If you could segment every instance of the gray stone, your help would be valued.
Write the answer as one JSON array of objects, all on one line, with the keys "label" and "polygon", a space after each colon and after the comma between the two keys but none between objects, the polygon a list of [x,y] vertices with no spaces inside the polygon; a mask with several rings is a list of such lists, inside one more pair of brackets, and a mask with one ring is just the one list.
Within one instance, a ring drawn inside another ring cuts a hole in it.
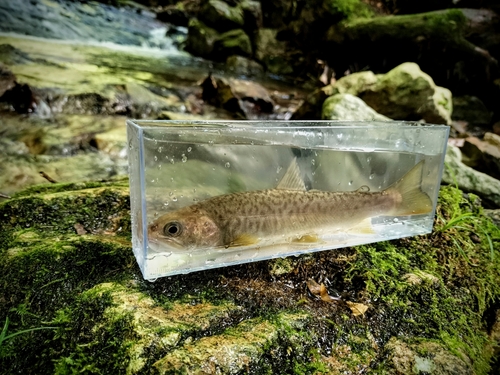
[{"label": "gray stone", "polygon": [[371,108],[359,98],[350,94],[338,94],[328,97],[323,104],[322,119],[333,120],[340,120],[381,121],[389,121],[389,118],[378,113]]},{"label": "gray stone", "polygon": [[448,145],[445,160],[445,167],[443,171],[443,182],[453,185],[457,185],[462,190],[476,194],[489,203],[494,205],[500,208],[500,180],[498,180],[481,172],[477,171],[466,165],[460,160],[462,158],[460,149],[456,146]]}]

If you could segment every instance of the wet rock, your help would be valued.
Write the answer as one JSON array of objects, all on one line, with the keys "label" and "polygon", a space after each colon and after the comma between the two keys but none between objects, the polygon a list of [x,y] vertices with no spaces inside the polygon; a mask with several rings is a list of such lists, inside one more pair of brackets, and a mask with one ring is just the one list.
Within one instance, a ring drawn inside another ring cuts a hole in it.
[{"label": "wet rock", "polygon": [[293,68],[290,54],[287,51],[287,43],[282,41],[277,40],[277,30],[264,28],[258,30],[255,43],[256,47],[255,54],[256,59],[261,62],[266,68],[271,73],[284,75],[293,73]]},{"label": "wet rock", "polygon": [[393,119],[423,119],[430,123],[447,124],[451,123],[452,101],[451,92],[444,88],[438,88],[434,83],[431,77],[425,73],[421,71],[417,64],[413,63],[404,63],[395,68],[379,78],[375,84],[371,86],[364,92],[360,96],[367,104],[378,112],[387,116]]},{"label": "wet rock", "polygon": [[475,374],[471,361],[465,361],[463,357],[443,348],[440,344],[433,342],[424,342],[417,344],[408,344],[399,339],[392,338],[386,346],[388,353],[388,360],[394,373],[403,374],[437,374],[441,375],[456,374],[470,375]]},{"label": "wet rock", "polygon": [[203,91],[203,99],[211,104],[225,109],[231,112],[239,114],[248,119],[257,118],[259,114],[263,112],[268,113],[272,112],[274,107],[274,103],[266,89],[258,83],[231,78],[229,79],[210,76],[202,83]]},{"label": "wet rock", "polygon": [[343,120],[350,121],[348,120],[371,121],[389,121],[389,118],[378,113],[370,107],[359,98],[350,94],[337,94],[327,98],[323,104],[322,119],[331,120]]},{"label": "wet rock", "polygon": [[212,55],[213,50],[215,41],[219,38],[219,33],[214,29],[206,25],[202,22],[196,19],[191,19],[189,23],[188,30],[188,35],[186,41],[186,45],[185,50],[197,56],[208,57]]},{"label": "wet rock", "polygon": [[243,9],[238,6],[231,6],[226,2],[219,0],[208,0],[202,7],[198,15],[198,18],[207,25],[221,32],[229,31],[233,29],[242,28],[244,24],[244,18]]},{"label": "wet rock", "polygon": [[252,55],[252,47],[250,39],[246,33],[241,29],[235,29],[226,32],[220,35],[215,41],[213,45],[213,51],[212,55],[213,59],[218,60],[224,60],[228,57],[234,55],[239,55],[248,57]]},{"label": "wet rock", "polygon": [[86,181],[93,179],[108,179],[117,175],[126,175],[128,166],[125,160],[120,163],[118,163],[109,156],[103,153],[89,153],[70,156],[57,156],[39,155],[35,158],[31,155],[12,157],[0,155],[0,186],[2,193],[11,194],[32,185],[47,183],[46,179],[39,174],[41,170],[57,182]]},{"label": "wet rock", "polygon": [[29,85],[25,84],[18,84],[16,83],[13,87],[4,93],[0,100],[7,103],[11,105],[16,112],[22,114],[30,113],[34,111],[36,107],[36,99],[32,89]]},{"label": "wet rock", "polygon": [[250,76],[261,75],[265,69],[260,64],[250,59],[244,57],[242,56],[234,55],[227,58],[226,62],[226,66],[232,71],[238,74]]},{"label": "wet rock", "polygon": [[5,92],[11,90],[16,84],[16,78],[12,72],[8,69],[8,67],[1,63],[0,64],[0,100],[2,100],[2,96],[3,96]]},{"label": "wet rock", "polygon": [[185,8],[182,3],[178,3],[180,4],[167,6],[162,8],[161,10],[157,12],[156,16],[158,20],[169,23],[174,24],[172,25],[187,27],[189,23],[191,16]]},{"label": "wet rock", "polygon": [[465,95],[465,96],[453,97],[453,109],[452,118],[453,120],[463,122],[468,132],[476,135],[483,136],[477,133],[483,133],[485,128],[490,125],[492,118],[492,113],[478,97]]},{"label": "wet rock", "polygon": [[182,101],[176,95],[169,95],[166,97],[160,96],[155,94],[143,86],[135,83],[129,83],[124,87],[127,93],[131,108],[129,108],[132,117],[154,117],[163,110],[178,111],[184,108]]},{"label": "wet rock", "polygon": [[492,177],[481,172],[477,171],[466,165],[461,161],[462,158],[460,149],[456,146],[448,145],[445,161],[446,165],[443,171],[443,181],[448,184],[456,185],[465,191],[474,193],[479,196],[490,205],[494,207],[500,207],[500,181]]},{"label": "wet rock", "polygon": [[469,137],[464,140],[463,146],[461,149],[463,155],[462,160],[465,164],[492,176],[496,178],[500,178],[500,136],[493,133],[486,133],[483,141],[475,137]]}]

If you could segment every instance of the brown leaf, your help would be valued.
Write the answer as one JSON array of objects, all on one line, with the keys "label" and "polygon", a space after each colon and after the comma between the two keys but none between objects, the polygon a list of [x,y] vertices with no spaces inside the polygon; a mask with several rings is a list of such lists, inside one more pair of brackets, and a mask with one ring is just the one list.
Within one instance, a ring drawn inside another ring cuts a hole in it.
[{"label": "brown leaf", "polygon": [[351,301],[346,301],[347,306],[348,305],[352,312],[354,316],[357,316],[364,315],[366,311],[367,311],[369,306],[359,303],[349,302]]}]

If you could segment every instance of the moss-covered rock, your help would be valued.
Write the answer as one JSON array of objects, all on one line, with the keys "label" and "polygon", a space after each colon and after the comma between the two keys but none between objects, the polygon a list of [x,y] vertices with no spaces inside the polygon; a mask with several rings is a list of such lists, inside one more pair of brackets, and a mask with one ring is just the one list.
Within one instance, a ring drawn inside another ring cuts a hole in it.
[{"label": "moss-covered rock", "polygon": [[451,123],[452,102],[451,101],[451,92],[446,89],[436,87],[431,77],[425,73],[421,71],[418,65],[414,63],[404,63],[393,69],[386,74],[380,76],[374,85],[370,85],[359,95],[367,104],[378,112],[394,119],[415,119],[422,118],[431,123],[447,124]]},{"label": "moss-covered rock", "polygon": [[220,60],[224,61],[227,57],[234,55],[239,55],[248,57],[252,55],[252,47],[250,39],[246,33],[241,29],[234,29],[221,34],[215,42],[213,48],[213,59]]},{"label": "moss-covered rock", "polygon": [[[500,230],[484,215],[478,198],[451,187],[442,188],[437,209],[434,234],[331,251],[162,278],[153,283],[143,281],[130,249],[127,181],[70,184],[49,184],[33,187],[0,204],[0,318],[10,320],[7,334],[38,328],[2,341],[0,348],[0,366],[5,373],[65,374],[78,372],[143,374],[164,373],[328,373],[373,371],[380,373],[436,371],[441,374],[488,374],[495,336],[487,335],[500,299]],[[307,285],[309,278],[324,285],[330,295],[340,295],[340,300],[318,299]]]},{"label": "moss-covered rock", "polygon": [[243,9],[238,6],[231,6],[226,2],[219,0],[208,0],[202,7],[198,15],[198,18],[209,26],[221,32],[229,31],[233,29],[242,28],[244,24],[244,18]]},{"label": "moss-covered rock", "polygon": [[362,121],[389,121],[389,118],[378,113],[366,104],[364,101],[357,97],[350,94],[336,94],[327,98],[323,104],[322,119],[331,120]]}]

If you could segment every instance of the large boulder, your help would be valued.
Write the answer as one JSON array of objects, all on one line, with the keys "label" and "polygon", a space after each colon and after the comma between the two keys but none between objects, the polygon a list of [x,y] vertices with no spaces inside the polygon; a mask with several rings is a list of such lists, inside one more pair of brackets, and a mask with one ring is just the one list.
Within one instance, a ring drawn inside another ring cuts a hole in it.
[{"label": "large boulder", "polygon": [[[465,9],[448,9],[440,11],[407,15],[394,15],[366,18],[356,18],[332,25],[326,36],[327,42],[323,42],[324,58],[336,72],[343,72],[357,66],[361,67],[368,66],[376,73],[384,72],[399,65],[405,61],[418,62],[419,66],[437,82],[457,94],[477,95],[491,109],[495,109],[500,93],[495,81],[500,77],[498,58],[489,48],[498,44],[488,42],[484,45],[471,36],[484,35],[479,22],[475,21],[476,16]],[[498,21],[489,28],[495,30]]]},{"label": "large boulder", "polygon": [[420,70],[419,66],[414,63],[404,63],[393,69],[386,74],[379,77],[376,83],[368,87],[360,96],[367,104],[378,112],[387,116],[393,119],[410,120],[414,120],[422,118],[430,123],[447,124],[451,123],[452,101],[451,92],[444,88],[438,88],[430,76]]},{"label": "large boulder", "polygon": [[328,120],[367,121],[389,121],[389,118],[378,113],[359,98],[350,94],[337,94],[327,98],[323,104],[322,119]]},{"label": "large boulder", "polygon": [[252,55],[252,47],[250,39],[248,35],[241,29],[234,29],[221,34],[215,42],[213,47],[213,51],[212,58],[215,60],[219,60],[224,61],[228,57],[234,55],[239,55],[248,57]]},{"label": "large boulder", "polygon": [[206,57],[210,57],[213,51],[214,43],[219,38],[219,33],[214,29],[208,26],[202,22],[196,19],[190,19],[188,27],[188,36],[186,40],[185,50],[197,56]]},{"label": "large boulder", "polygon": [[232,6],[221,0],[207,0],[198,13],[198,18],[209,26],[221,32],[223,32],[238,28],[242,28],[244,24],[244,15],[242,7]]}]

